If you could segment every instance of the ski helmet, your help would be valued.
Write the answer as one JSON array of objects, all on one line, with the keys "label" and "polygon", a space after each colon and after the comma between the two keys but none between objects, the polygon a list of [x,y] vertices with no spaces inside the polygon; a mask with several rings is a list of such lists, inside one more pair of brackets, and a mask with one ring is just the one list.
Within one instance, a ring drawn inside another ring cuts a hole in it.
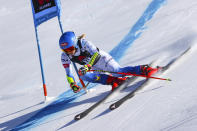
[{"label": "ski helmet", "polygon": [[76,37],[74,32],[70,31],[63,33],[59,40],[59,45],[61,49],[66,49],[73,46],[75,47],[77,42],[76,41]]}]

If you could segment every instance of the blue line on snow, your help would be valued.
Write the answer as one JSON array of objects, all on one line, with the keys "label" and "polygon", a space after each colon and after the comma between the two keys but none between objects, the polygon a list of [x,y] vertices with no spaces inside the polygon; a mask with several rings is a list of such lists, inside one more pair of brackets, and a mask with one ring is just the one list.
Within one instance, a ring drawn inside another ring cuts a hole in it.
[{"label": "blue line on snow", "polygon": [[[165,0],[153,0],[143,14],[131,29],[128,34],[124,37],[118,45],[110,51],[110,55],[112,55],[114,59],[115,59],[118,61],[124,56],[128,48],[132,45],[135,40],[141,36],[142,32],[147,21],[149,21],[163,4],[167,1]],[[71,107],[73,104],[73,102],[71,106],[71,102],[72,102],[84,94],[84,91],[83,91],[79,93],[75,94],[70,90],[67,91],[59,96],[56,101],[42,109],[35,115],[23,123],[13,129],[14,130],[25,130],[33,128],[43,123],[43,121],[47,119],[51,116],[61,111]],[[88,87],[91,88],[93,87],[97,84],[92,84]]]},{"label": "blue line on snow", "polygon": [[147,23],[146,22],[150,20],[157,11],[166,1],[167,0],[153,0],[149,5],[148,7],[143,14],[131,29],[128,34],[124,37],[118,45],[110,51],[110,54],[118,61],[124,56],[127,50],[133,43],[137,38],[139,38],[142,33],[142,31],[146,28],[143,26]]}]

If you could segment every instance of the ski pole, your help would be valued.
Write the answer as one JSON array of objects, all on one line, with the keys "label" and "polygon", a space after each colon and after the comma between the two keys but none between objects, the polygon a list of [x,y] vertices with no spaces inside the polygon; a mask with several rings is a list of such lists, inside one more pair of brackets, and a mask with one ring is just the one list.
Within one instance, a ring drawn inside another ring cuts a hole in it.
[{"label": "ski pole", "polygon": [[162,78],[150,76],[140,75],[131,73],[117,72],[110,71],[100,70],[88,70],[88,72],[92,71],[95,72],[99,72],[110,73],[119,74],[127,76],[133,75],[131,76],[136,76],[148,78],[156,79],[160,80],[173,81],[171,79],[167,78]]},{"label": "ski pole", "polygon": [[[73,64],[79,78],[81,85],[82,83],[83,88],[87,94],[87,87],[89,84],[88,82],[86,86],[84,82],[82,79],[81,79],[79,74],[77,70],[78,70],[75,64],[74,62]],[[82,35],[77,38],[80,39],[81,39],[85,37],[85,34],[82,34]]]},{"label": "ski pole", "polygon": [[85,86],[85,84],[81,78],[80,77],[79,73],[78,73],[76,64],[73,62],[73,64],[79,79],[82,86],[86,93],[87,93],[87,86]]},{"label": "ski pole", "polygon": [[[87,89],[88,83],[86,86],[83,80],[81,79],[79,74],[78,71],[76,64],[73,62],[73,65],[77,74],[81,84],[83,87],[83,88],[87,94]],[[78,39],[81,39],[85,37],[85,34],[82,34],[81,37],[80,35]]]}]

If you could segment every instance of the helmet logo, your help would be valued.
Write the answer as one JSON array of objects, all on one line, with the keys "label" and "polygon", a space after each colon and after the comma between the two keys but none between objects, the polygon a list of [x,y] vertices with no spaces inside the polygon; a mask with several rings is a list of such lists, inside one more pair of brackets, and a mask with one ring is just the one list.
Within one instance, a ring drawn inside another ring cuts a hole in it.
[{"label": "helmet logo", "polygon": [[61,46],[67,46],[68,45],[67,41],[66,43],[61,43]]}]

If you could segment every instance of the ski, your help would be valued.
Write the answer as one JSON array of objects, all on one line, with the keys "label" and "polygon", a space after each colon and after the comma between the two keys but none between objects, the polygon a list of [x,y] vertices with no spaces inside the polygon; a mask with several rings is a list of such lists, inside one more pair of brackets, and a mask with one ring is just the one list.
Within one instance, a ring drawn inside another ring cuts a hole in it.
[{"label": "ski", "polygon": [[[109,109],[112,110],[113,110],[119,107],[120,106],[126,101],[131,98],[135,96],[135,93],[143,88],[148,84],[150,79],[148,79],[144,80],[137,88],[136,87],[134,91],[133,89],[130,93],[123,97],[121,99],[114,103],[109,106]],[[182,53],[178,56],[171,60],[166,66],[160,68],[162,69],[158,72],[160,73],[163,73],[167,70],[177,61],[185,55],[190,49],[190,47],[188,48]]]},{"label": "ski", "polygon": [[108,94],[103,98],[94,104],[83,112],[79,114],[74,117],[74,120],[79,120],[85,117],[86,116],[93,110],[105,101],[116,92],[119,90],[124,89],[131,83],[136,80],[137,77],[135,76],[131,76],[133,77],[128,77],[128,79],[126,79],[126,81],[116,88],[113,90],[115,91],[113,91]]},{"label": "ski", "polygon": [[[93,110],[105,101],[116,92],[118,92],[118,91],[126,89],[128,86],[130,84],[135,81],[138,77],[136,76],[131,76],[133,77],[128,77],[128,78],[124,83],[119,86],[120,87],[115,88],[113,92],[111,92],[99,101],[94,104],[83,112],[77,115],[76,115],[74,119],[77,120],[79,120],[85,117],[86,116]],[[155,61],[152,61],[149,65],[152,66],[150,65],[154,64]]]},{"label": "ski", "polygon": [[[122,84],[118,87],[116,88],[115,89],[113,92],[111,92],[99,101],[94,104],[83,112],[77,115],[76,115],[74,119],[77,120],[79,120],[86,116],[93,110],[106,100],[116,92],[119,90],[119,91],[122,90],[123,90],[128,87],[128,85],[135,81],[138,77],[136,76],[131,76],[133,77],[128,77],[128,79]],[[149,65],[151,65],[155,62],[153,60]]]}]

